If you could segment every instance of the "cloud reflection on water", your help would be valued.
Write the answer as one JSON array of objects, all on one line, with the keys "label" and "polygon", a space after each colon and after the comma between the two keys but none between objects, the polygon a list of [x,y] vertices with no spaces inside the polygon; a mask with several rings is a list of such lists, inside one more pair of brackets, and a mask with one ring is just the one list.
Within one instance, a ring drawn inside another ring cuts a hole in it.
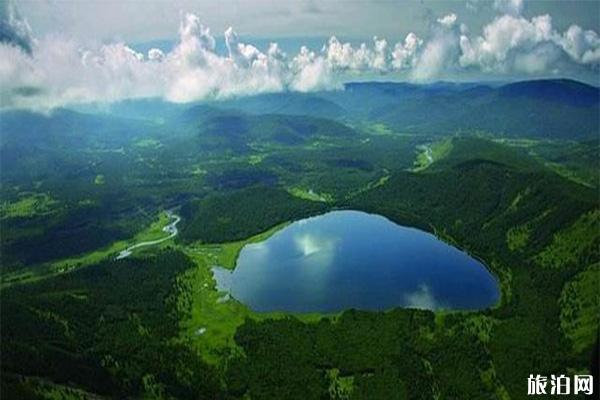
[{"label": "cloud reflection on water", "polygon": [[497,298],[496,282],[483,265],[457,249],[447,245],[431,234],[396,225],[382,217],[355,211],[338,211],[296,222],[278,232],[263,242],[247,245],[242,249],[234,272],[215,270],[215,279],[225,287],[229,282],[230,295],[257,311],[337,311],[349,308],[377,310],[399,307],[434,310],[482,308],[494,303]]},{"label": "cloud reflection on water", "polygon": [[440,309],[445,308],[441,302],[436,299],[430,287],[427,284],[421,283],[416,291],[405,294],[405,306],[409,308],[423,309],[428,310],[436,310]]}]

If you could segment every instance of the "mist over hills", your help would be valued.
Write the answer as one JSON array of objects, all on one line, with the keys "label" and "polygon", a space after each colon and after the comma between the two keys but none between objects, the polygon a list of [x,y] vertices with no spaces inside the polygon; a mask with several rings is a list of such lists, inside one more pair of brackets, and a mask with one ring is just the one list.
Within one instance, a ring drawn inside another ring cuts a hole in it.
[{"label": "mist over hills", "polygon": [[[5,142],[17,129],[21,137],[29,129],[50,131],[77,127],[92,131],[101,127],[106,131],[107,125],[116,124],[129,131],[142,120],[172,127],[171,133],[177,132],[179,127],[195,124],[227,128],[226,118],[239,119],[241,114],[248,115],[276,114],[331,119],[356,127],[367,123],[380,126],[392,132],[430,135],[462,133],[482,133],[500,137],[518,137],[568,139],[576,140],[597,137],[597,122],[600,118],[600,88],[576,81],[563,79],[525,81],[503,84],[441,82],[424,85],[395,82],[372,82],[346,83],[344,90],[307,93],[291,92],[274,93],[217,101],[186,104],[171,103],[158,99],[129,100],[106,104],[87,104],[72,106],[73,111],[56,110],[46,117],[23,111],[4,111],[1,124]],[[113,126],[112,131],[120,131]]]},{"label": "mist over hills", "polygon": [[576,139],[596,135],[599,112],[600,90],[596,87],[570,80],[537,80],[498,85],[467,83],[439,83],[428,85],[418,85],[407,83],[377,82],[353,83],[346,84],[344,91],[333,91],[310,94],[287,93],[264,95],[225,102],[219,106],[234,108],[248,112],[260,112],[313,115],[350,121],[367,120],[371,122],[384,124],[394,131],[410,133],[445,134],[458,132],[483,131],[498,136],[514,136]]}]

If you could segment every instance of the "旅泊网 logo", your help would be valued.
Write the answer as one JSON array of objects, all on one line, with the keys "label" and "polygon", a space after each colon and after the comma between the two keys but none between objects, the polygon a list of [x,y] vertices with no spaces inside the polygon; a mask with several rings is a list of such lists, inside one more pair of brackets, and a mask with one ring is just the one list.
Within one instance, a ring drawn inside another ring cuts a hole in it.
[{"label": "\u65c5\u6cca\u7f51 logo", "polygon": [[550,374],[550,378],[539,374],[535,375],[531,374],[528,379],[528,395],[575,395],[582,394],[589,395],[593,394],[593,375],[576,375],[572,378],[563,374],[559,375]]}]

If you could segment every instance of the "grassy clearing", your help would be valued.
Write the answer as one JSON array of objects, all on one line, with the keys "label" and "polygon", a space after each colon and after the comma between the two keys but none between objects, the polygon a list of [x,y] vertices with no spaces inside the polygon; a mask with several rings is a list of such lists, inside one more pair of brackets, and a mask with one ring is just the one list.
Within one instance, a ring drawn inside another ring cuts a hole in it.
[{"label": "grassy clearing", "polygon": [[248,159],[248,163],[251,165],[256,165],[261,163],[265,157],[265,155],[261,154],[257,154],[253,155],[250,155]]},{"label": "grassy clearing", "polygon": [[329,380],[330,384],[329,389],[329,393],[332,399],[350,399],[354,388],[354,376],[342,376],[339,369],[335,368],[326,371],[326,375]]},{"label": "grassy clearing", "polygon": [[168,214],[163,211],[158,214],[158,220],[154,222],[146,229],[140,232],[136,235],[132,241],[136,242],[157,240],[162,238],[168,235],[162,230],[170,221]]},{"label": "grassy clearing", "polygon": [[45,193],[32,193],[26,192],[20,194],[21,198],[17,201],[13,202],[3,202],[0,206],[0,219],[9,218],[28,217],[51,214],[56,208],[58,202]]},{"label": "grassy clearing", "polygon": [[168,224],[169,218],[166,212],[161,212],[158,217],[158,220],[154,222],[146,229],[138,233],[132,238],[128,240],[118,241],[105,248],[80,256],[59,261],[52,264],[55,271],[60,272],[64,272],[71,269],[89,265],[96,263],[123,250],[128,247],[136,243],[160,239],[168,235],[161,229]]},{"label": "grassy clearing", "polygon": [[379,123],[373,123],[375,124],[370,124],[368,131],[369,133],[379,135],[388,135],[393,133],[385,124]]},{"label": "grassy clearing", "polygon": [[293,187],[287,190],[292,195],[302,199],[313,201],[324,202],[329,202],[333,201],[333,195],[326,193],[316,193],[311,189],[306,189],[298,187]]},{"label": "grassy clearing", "polygon": [[499,138],[497,139],[492,139],[492,141],[510,146],[528,148],[533,147],[537,145],[543,141],[534,139],[522,138]]},{"label": "grassy clearing", "polygon": [[435,162],[443,158],[450,153],[453,147],[452,138],[447,139],[430,144],[417,146],[418,153],[414,164],[413,171],[417,172],[425,169]]},{"label": "grassy clearing", "polygon": [[[158,216],[158,219],[147,228],[141,231],[131,239],[114,242],[110,246],[82,255],[53,262],[47,265],[24,269],[12,274],[8,274],[2,277],[2,282],[1,287],[9,286],[14,283],[23,283],[36,281],[47,278],[54,275],[64,273],[82,267],[97,263],[109,257],[114,256],[121,251],[134,244],[140,242],[161,239],[169,234],[162,231],[162,228],[169,223],[169,218],[166,212],[162,211]],[[156,246],[161,248],[173,243],[170,239]],[[141,252],[144,248],[139,249]]]},{"label": "grassy clearing", "polygon": [[595,160],[598,154],[597,141],[592,144],[583,142],[550,140],[520,139],[494,139],[494,141],[515,147],[526,149],[529,155],[537,160],[546,167],[564,178],[585,186],[594,187],[598,186],[598,175]]},{"label": "grassy clearing", "polygon": [[492,331],[494,327],[498,322],[498,320],[489,316],[472,314],[464,314],[469,316],[465,318],[465,326],[468,331],[476,336],[481,342],[485,344],[489,343],[491,336]]},{"label": "grassy clearing", "polygon": [[[194,348],[207,362],[215,364],[226,361],[229,356],[234,354],[239,350],[234,340],[234,335],[237,329],[248,318],[260,320],[286,317],[290,314],[280,313],[256,313],[238,301],[228,296],[228,294],[217,290],[211,269],[211,264],[207,259],[207,254],[200,253],[190,248],[181,249],[196,263],[197,267],[185,273],[178,277],[179,294],[177,300],[178,309],[187,317],[182,319],[180,323],[182,340],[191,344]],[[323,317],[320,313],[295,315],[296,317],[305,322],[318,320]]]},{"label": "grassy clearing", "polygon": [[157,149],[161,147],[162,147],[162,143],[158,140],[150,138],[145,138],[143,139],[137,140],[134,144],[136,147],[145,148]]},{"label": "grassy clearing", "polygon": [[579,176],[577,172],[570,168],[562,164],[555,162],[545,161],[540,158],[544,165],[556,173],[564,178],[572,181],[579,184],[589,187],[594,187],[594,181],[591,182]]},{"label": "grassy clearing", "polygon": [[105,179],[104,175],[100,174],[98,176],[97,174],[94,180],[94,184],[97,185],[101,185],[105,184]]},{"label": "grassy clearing", "polygon": [[128,241],[118,241],[105,248],[94,251],[81,256],[69,258],[52,263],[52,270],[58,273],[62,273],[77,268],[93,264],[98,262],[114,254],[127,247]]},{"label": "grassy clearing", "polygon": [[362,122],[355,125],[351,125],[352,127],[361,131],[367,134],[374,135],[382,135],[382,136],[395,134],[386,124],[380,123]]},{"label": "grassy clearing", "polygon": [[197,176],[204,176],[209,172],[205,169],[201,167],[203,166],[199,164],[198,165],[192,166],[191,173],[192,175]]},{"label": "grassy clearing", "polygon": [[196,263],[197,267],[182,274],[178,279],[180,290],[177,300],[177,307],[186,317],[180,323],[182,339],[191,343],[207,362],[216,363],[226,358],[227,352],[236,347],[233,338],[236,329],[250,314],[250,310],[238,302],[233,300],[225,301],[221,300],[225,294],[217,291],[210,267],[203,255],[200,255],[186,248],[185,253]]},{"label": "grassy clearing", "polygon": [[235,267],[236,261],[240,251],[247,244],[262,242],[267,239],[278,231],[289,225],[289,221],[285,223],[280,224],[264,232],[244,240],[220,244],[202,244],[192,245],[188,247],[188,251],[197,256],[201,256],[210,265],[217,265],[221,267],[233,270]]},{"label": "grassy clearing", "polygon": [[574,279],[564,286],[559,302],[561,308],[560,319],[560,325],[563,332],[571,341],[576,352],[580,352],[592,346],[596,338],[597,329],[600,322],[598,311],[600,310],[600,295],[598,291],[600,287],[600,263],[595,263],[582,272],[576,275]]},{"label": "grassy clearing", "polygon": [[346,197],[349,198],[353,197],[372,189],[376,188],[385,184],[389,179],[391,175],[390,175],[388,170],[384,169],[382,172],[383,174],[381,177],[374,181],[369,182],[364,186],[356,190],[349,193]]},{"label": "grassy clearing", "polygon": [[512,212],[514,212],[518,210],[519,206],[525,197],[526,198],[531,192],[531,188],[527,187],[524,191],[518,193],[513,200],[510,205],[507,211]]},{"label": "grassy clearing", "polygon": [[525,248],[529,241],[530,236],[531,232],[531,228],[526,224],[520,226],[511,228],[507,231],[506,236],[507,247],[512,251],[516,251],[521,250]]},{"label": "grassy clearing", "polygon": [[[260,242],[265,240],[290,223],[286,222],[264,232],[242,241],[219,244],[185,246],[181,248],[195,263],[197,267],[182,274],[178,279],[179,294],[177,300],[178,309],[188,317],[181,320],[181,334],[183,340],[190,343],[208,362],[217,363],[225,361],[227,357],[238,350],[233,338],[236,330],[248,318],[262,320],[272,318],[283,318],[289,315],[285,313],[256,313],[224,292],[217,290],[211,269],[215,265],[234,270],[237,258],[242,248],[247,244]],[[316,313],[294,315],[302,321],[317,321],[324,315]]]},{"label": "grassy clearing", "polygon": [[545,267],[554,268],[562,268],[570,266],[576,266],[579,264],[581,255],[587,249],[594,247],[594,242],[597,241],[597,234],[600,228],[600,210],[596,210],[585,214],[576,221],[572,226],[565,230],[560,232],[554,236],[552,244],[536,257],[537,263]]}]

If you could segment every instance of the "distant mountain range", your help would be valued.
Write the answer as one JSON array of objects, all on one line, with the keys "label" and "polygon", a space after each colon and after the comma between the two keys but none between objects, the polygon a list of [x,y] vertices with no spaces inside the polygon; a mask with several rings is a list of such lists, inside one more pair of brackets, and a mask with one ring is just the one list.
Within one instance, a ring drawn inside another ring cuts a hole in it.
[{"label": "distant mountain range", "polygon": [[468,83],[439,83],[424,85],[405,83],[379,82],[351,83],[345,85],[345,90],[303,94],[290,92],[262,95],[216,103],[217,107],[232,108],[252,113],[278,113],[324,117],[354,122],[366,121],[385,125],[393,131],[411,133],[444,134],[459,132],[484,131],[498,136],[575,139],[594,137],[598,134],[598,122],[600,118],[600,89],[580,82],[560,79],[527,81],[500,85]]},{"label": "distant mountain range", "polygon": [[[383,126],[388,132],[422,134],[485,133],[497,136],[582,140],[597,137],[600,118],[600,88],[571,80],[557,79],[527,81],[505,84],[459,83],[441,82],[424,85],[393,82],[366,82],[346,84],[344,90],[308,93],[288,92],[265,94],[228,100],[187,104],[168,103],[158,99],[127,100],[110,104],[79,105],[75,109],[78,113],[55,112],[50,118],[43,118],[43,124],[35,123],[41,118],[26,112],[2,112],[3,128],[13,131],[30,127],[54,127],[93,126],[96,122],[81,118],[80,113],[101,115],[100,125],[107,125],[106,116],[119,117],[119,121],[130,120],[144,120],[173,126],[195,124],[208,126],[224,128],[235,125],[235,120],[244,119],[253,134],[261,127],[272,127],[278,123],[288,126],[299,123],[294,119],[275,119],[272,115],[305,116],[323,119],[330,119],[356,127]],[[262,123],[249,115],[268,115],[269,122]],[[228,115],[233,120],[227,123]],[[69,122],[72,117],[77,122]]]}]

